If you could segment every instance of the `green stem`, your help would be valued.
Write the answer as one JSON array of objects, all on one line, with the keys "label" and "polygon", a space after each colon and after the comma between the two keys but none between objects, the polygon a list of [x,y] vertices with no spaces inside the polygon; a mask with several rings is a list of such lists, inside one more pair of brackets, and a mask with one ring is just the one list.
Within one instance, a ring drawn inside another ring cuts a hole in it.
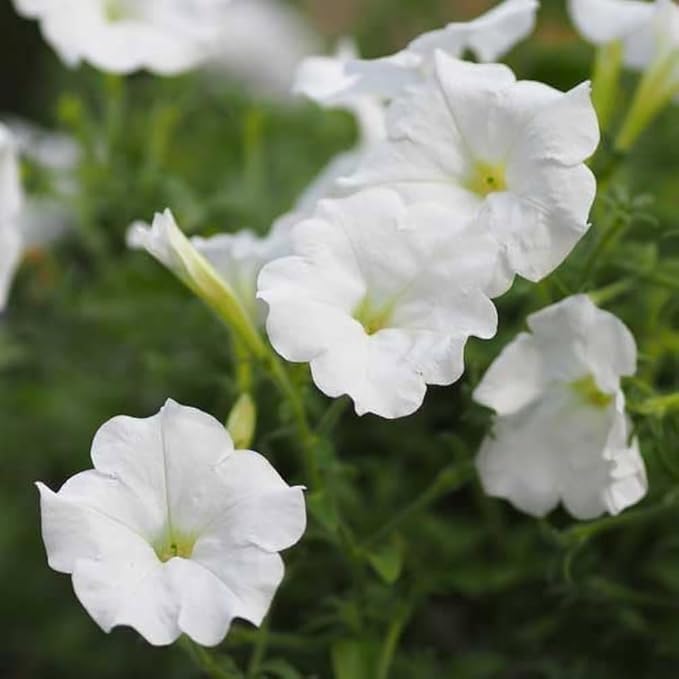
[{"label": "green stem", "polygon": [[322,481],[316,453],[318,438],[311,428],[307,416],[304,402],[286,370],[276,355],[270,350],[264,358],[264,363],[271,377],[283,396],[287,399],[291,409],[299,438],[299,447],[302,453],[306,473],[314,489],[319,489],[322,485]]},{"label": "green stem", "polygon": [[258,631],[246,675],[248,679],[256,679],[259,673],[261,665],[265,657],[266,651],[268,645],[269,631],[269,618],[267,617]]},{"label": "green stem", "polygon": [[575,526],[561,533],[566,541],[571,543],[586,540],[609,530],[624,526],[637,524],[654,519],[671,510],[676,510],[679,506],[679,489],[667,494],[663,500],[655,506],[635,511],[628,511],[616,516],[612,516]]},{"label": "green stem", "polygon": [[342,416],[350,405],[350,400],[346,397],[341,397],[334,400],[323,415],[316,428],[316,432],[319,437],[325,437],[332,433]]},{"label": "green stem", "polygon": [[602,234],[590,253],[582,269],[580,288],[583,289],[592,277],[602,256],[629,225],[629,221],[617,216],[611,224]]},{"label": "green stem", "polygon": [[125,79],[121,76],[110,74],[104,76],[105,104],[106,152],[110,164],[113,159],[124,124],[125,112]]},{"label": "green stem", "polygon": [[635,412],[646,415],[654,415],[662,418],[671,412],[679,411],[679,391],[671,394],[654,397],[637,404],[629,404],[629,409]]},{"label": "green stem", "polygon": [[463,464],[457,463],[448,466],[441,471],[427,488],[416,498],[368,539],[365,544],[370,545],[381,541],[386,538],[397,528],[407,520],[442,497],[453,491],[458,489],[473,478],[475,472],[473,464],[466,460]]},{"label": "green stem", "polygon": [[622,128],[615,142],[616,149],[620,151],[627,151],[632,147],[640,135],[676,94],[679,88],[674,80],[674,72],[679,61],[679,49],[661,56],[656,61],[644,74],[638,87],[633,101]]},{"label": "green stem", "polygon": [[607,303],[630,290],[635,284],[634,280],[630,278],[627,278],[610,285],[587,293],[590,298],[596,305],[601,306]]},{"label": "green stem", "polygon": [[592,578],[584,583],[585,588],[598,597],[604,597],[608,599],[613,599],[626,602],[636,606],[642,606],[673,609],[679,608],[679,603],[671,598],[663,597],[652,593],[642,592],[611,582],[602,578]]},{"label": "green stem", "polygon": [[252,392],[253,385],[252,358],[250,353],[240,340],[236,336],[233,339],[233,347],[235,359],[235,367],[237,388],[240,394]]},{"label": "green stem", "polygon": [[592,81],[592,101],[598,116],[601,129],[603,133],[609,126],[615,104],[618,100],[619,84],[623,53],[623,46],[621,41],[615,41],[599,48],[596,53]]},{"label": "green stem", "polygon": [[193,641],[189,637],[183,636],[180,640],[180,644],[198,668],[207,674],[212,679],[242,679],[242,675],[239,672],[235,672],[221,666],[216,658],[207,650]]},{"label": "green stem", "polygon": [[388,679],[389,673],[395,652],[404,627],[410,615],[411,611],[410,606],[404,606],[394,618],[389,626],[381,651],[376,674],[376,679]]}]

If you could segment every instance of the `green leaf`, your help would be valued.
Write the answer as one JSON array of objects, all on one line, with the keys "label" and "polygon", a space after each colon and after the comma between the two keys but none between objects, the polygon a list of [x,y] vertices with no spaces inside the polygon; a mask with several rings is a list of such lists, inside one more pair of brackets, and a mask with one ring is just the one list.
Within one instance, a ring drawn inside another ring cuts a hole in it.
[{"label": "green leaf", "polygon": [[343,640],[334,644],[331,650],[334,679],[374,679],[377,664],[378,646],[370,641]]},{"label": "green leaf", "polygon": [[393,584],[397,581],[401,574],[403,566],[403,548],[399,541],[395,540],[390,543],[372,551],[367,554],[367,559],[375,571],[382,579],[386,584]]}]

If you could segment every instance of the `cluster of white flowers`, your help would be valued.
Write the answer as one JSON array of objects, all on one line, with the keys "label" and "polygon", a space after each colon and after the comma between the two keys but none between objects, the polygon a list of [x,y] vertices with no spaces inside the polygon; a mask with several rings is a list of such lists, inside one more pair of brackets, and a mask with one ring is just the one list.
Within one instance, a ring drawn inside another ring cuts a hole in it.
[{"label": "cluster of white flowers", "polygon": [[[325,107],[345,108],[356,115],[361,134],[357,146],[334,160],[265,237],[247,231],[186,239],[169,210],[129,228],[128,246],[147,250],[258,345],[263,324],[274,349],[289,362],[309,363],[314,384],[329,397],[350,396],[358,413],[398,419],[421,407],[428,385],[451,385],[464,373],[464,349],[470,337],[491,338],[499,322],[493,299],[509,290],[517,275],[535,283],[556,270],[586,232],[597,183],[586,163],[599,144],[599,127],[586,82],[565,93],[538,82],[518,80],[508,67],[494,62],[534,29],[538,0],[506,0],[483,17],[422,35],[397,54],[374,60],[359,59],[353,45],[344,42],[334,57],[313,57],[301,63],[293,89]],[[284,572],[278,552],[297,542],[306,527],[302,488],[289,488],[259,454],[236,450],[223,426],[202,412],[168,401],[159,414],[146,420],[118,417],[103,426],[93,442],[94,469],[75,476],[56,494],[41,486],[43,533],[51,567],[72,574],[76,595],[103,629],[130,624],[153,644],[167,644],[184,632],[202,645],[218,644],[235,616],[260,624]],[[529,328],[504,350],[476,389],[475,400],[496,410],[494,430],[483,443],[477,465],[486,493],[510,500],[519,509],[541,517],[561,502],[580,520],[620,512],[646,493],[645,466],[631,435],[619,378],[635,372],[636,346],[624,324],[578,295],[530,316]],[[158,73],[177,73],[203,61],[224,14],[241,7],[244,17],[256,16],[260,4],[236,0],[150,1],[92,0],[72,9],[74,0],[13,0],[23,14],[40,19],[44,35],[68,63],[86,61],[105,70],[126,73],[143,67]],[[651,4],[620,0],[570,0],[576,23],[593,42],[623,41],[626,62],[639,68],[678,52],[676,6],[668,0]],[[7,131],[0,126],[0,284],[15,265],[20,246],[15,226],[21,200],[14,146]],[[251,66],[246,51],[234,48],[238,59]],[[248,30],[240,29],[237,44],[249,41]],[[648,40],[660,27],[669,38]],[[468,50],[483,64],[461,60]]]},{"label": "cluster of white flowers", "polygon": [[[599,132],[587,82],[565,94],[540,83],[517,81],[509,68],[496,64],[471,64],[452,57],[469,45],[487,59],[503,53],[533,26],[536,2],[509,0],[491,13],[467,25],[454,24],[418,40],[386,63],[417,63],[387,92],[370,86],[370,80],[354,77],[359,66],[382,68],[382,61],[364,62],[346,57],[314,60],[301,64],[296,89],[326,106],[339,106],[356,110],[385,105],[385,132],[361,150],[354,170],[338,180],[333,202],[320,201],[311,217],[294,227],[292,256],[266,265],[259,277],[259,297],[269,303],[268,333],[273,345],[287,360],[309,362],[316,385],[329,396],[351,395],[358,413],[370,412],[392,418],[410,414],[421,405],[427,384],[452,384],[463,372],[462,352],[469,336],[490,337],[495,333],[495,313],[489,299],[508,290],[516,274],[537,282],[559,266],[588,228],[587,218],[595,195],[595,179],[584,163],[598,146]],[[375,81],[387,81],[383,73]]]}]

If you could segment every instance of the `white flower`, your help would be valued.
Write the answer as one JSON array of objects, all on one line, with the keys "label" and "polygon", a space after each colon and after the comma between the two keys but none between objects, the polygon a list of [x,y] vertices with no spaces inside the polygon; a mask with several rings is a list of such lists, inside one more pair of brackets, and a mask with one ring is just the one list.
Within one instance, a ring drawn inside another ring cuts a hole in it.
[{"label": "white flower", "polygon": [[436,200],[490,231],[502,249],[492,289],[493,295],[508,289],[515,273],[536,282],[556,269],[588,229],[588,215],[595,196],[596,180],[584,162],[595,150],[600,139],[596,114],[591,104],[589,83],[584,83],[565,94],[538,82],[517,81],[510,69],[501,65],[481,65],[455,60],[438,51],[434,77],[393,102],[387,114],[388,139],[369,152],[356,173],[342,183],[349,188],[376,185],[395,187],[407,200]]},{"label": "white flower", "polygon": [[255,324],[257,320],[248,313],[253,311],[254,305],[248,298],[241,299],[228,280],[217,272],[210,262],[182,232],[177,225],[170,210],[166,209],[164,213],[157,213],[151,226],[141,221],[133,223],[126,234],[128,247],[135,249],[144,249],[177,276],[195,295],[206,303],[231,329],[248,350],[255,356],[261,356],[266,350]]},{"label": "white flower", "polygon": [[307,95],[319,102],[339,101],[357,95],[367,95],[388,98],[396,96],[409,86],[421,82],[433,69],[433,58],[436,51],[441,50],[453,57],[462,57],[468,49],[482,62],[495,62],[534,29],[539,0],[506,0],[487,13],[470,22],[464,23],[451,23],[442,29],[423,34],[413,41],[403,50],[391,56],[370,60],[345,57],[334,62],[315,60],[304,65],[298,76],[298,89],[303,89]]},{"label": "white flower", "polygon": [[[617,77],[616,61],[621,59],[624,64],[633,69],[644,72],[636,93],[615,143],[616,148],[622,152],[627,151],[659,112],[673,100],[679,103],[679,5],[672,0],[656,0],[652,3],[640,2],[633,0],[570,0],[569,7],[574,22],[585,38],[606,49],[599,58],[602,76],[607,68]],[[610,99],[614,94],[603,89],[598,106],[608,115],[607,110],[611,105]]]},{"label": "white flower", "polygon": [[[289,253],[291,247],[290,231],[297,218],[296,214],[285,215],[275,222],[269,235],[261,237],[249,230],[232,233],[219,234],[208,238],[194,237],[189,240],[181,233],[170,211],[166,210],[163,214],[156,214],[152,226],[140,220],[132,224],[127,232],[127,245],[132,249],[142,249],[147,251],[176,275],[190,288],[201,296],[212,298],[220,296],[219,287],[228,290],[228,294],[233,295],[252,322],[259,324],[263,322],[263,310],[256,299],[256,283],[259,272],[265,263]],[[197,290],[197,286],[208,290]]]},{"label": "white flower", "polygon": [[346,38],[340,41],[334,56],[319,56],[309,57],[302,61],[298,67],[292,89],[294,94],[303,95],[323,107],[342,109],[352,112],[358,121],[361,140],[366,144],[381,140],[385,136],[384,107],[381,97],[370,94],[352,91],[351,79],[346,72],[347,66],[357,60],[358,52],[353,40]]},{"label": "white flower", "polygon": [[299,11],[280,0],[232,0],[215,25],[214,47],[209,66],[218,72],[222,71],[242,81],[244,85],[258,94],[273,96],[278,98],[288,96],[296,67],[303,58],[318,50],[319,39]]},{"label": "white flower", "polygon": [[340,40],[335,56],[321,56],[309,57],[302,62],[297,70],[292,92],[306,97],[326,108],[347,110],[354,115],[358,128],[358,141],[355,147],[334,157],[304,192],[298,201],[297,209],[306,212],[313,210],[319,199],[340,196],[343,192],[339,186],[337,180],[353,173],[358,167],[366,153],[377,143],[383,141],[386,136],[385,119],[385,106],[380,98],[370,95],[343,90],[346,79],[344,68],[357,54],[356,47],[351,39]]},{"label": "white flower", "polygon": [[19,264],[23,247],[23,240],[19,221],[23,205],[23,195],[20,179],[16,145],[10,130],[4,125],[0,123],[0,312],[5,308],[14,273]]},{"label": "white flower", "polygon": [[26,250],[43,248],[64,234],[76,218],[68,201],[74,196],[78,188],[74,173],[80,158],[80,148],[74,139],[66,134],[48,131],[22,119],[11,118],[4,121],[12,133],[19,157],[28,167],[29,173],[37,173],[41,188],[40,192],[33,191],[26,193],[19,219],[21,232]]},{"label": "white flower", "polygon": [[577,519],[592,519],[606,512],[616,514],[643,498],[647,490],[645,468],[636,441],[628,442],[630,427],[624,408],[624,396],[620,387],[620,377],[634,374],[636,367],[636,345],[630,332],[617,317],[596,307],[586,295],[576,295],[528,317],[529,333],[522,333],[506,347],[487,372],[474,394],[475,400],[497,412],[493,431],[483,443],[477,459],[477,466],[485,493],[508,500],[519,509],[534,516],[544,516],[562,502],[568,511]]},{"label": "white flower", "polygon": [[191,69],[204,62],[209,56],[215,29],[215,21],[229,0],[13,0],[17,11],[24,16],[38,20],[44,37],[67,65],[74,67],[84,61],[99,69],[114,73],[126,74],[142,69],[163,75],[172,75]]},{"label": "white flower", "polygon": [[263,326],[265,311],[263,305],[256,299],[258,275],[263,266],[274,259],[288,255],[291,249],[290,231],[294,222],[299,218],[294,214],[284,216],[275,222],[269,234],[262,237],[249,230],[243,230],[233,234],[229,233],[219,234],[208,238],[194,237],[190,241],[196,248],[212,265],[221,278],[230,285],[252,319]]},{"label": "white flower", "polygon": [[278,552],[291,546],[303,535],[306,520],[302,487],[289,487],[262,455],[251,451],[236,451],[226,430],[212,416],[169,400],[158,414],[145,419],[117,416],[102,426],[94,438],[91,454],[94,468],[71,477],[56,494],[40,483],[42,532],[50,566],[56,571],[71,574],[76,597],[105,632],[121,625],[133,627],[153,645],[170,644],[183,633],[202,645],[218,645],[235,617],[260,625],[285,571]]},{"label": "white flower", "polygon": [[495,333],[497,320],[495,308],[482,290],[493,270],[496,250],[492,240],[471,225],[458,222],[453,214],[432,203],[407,207],[395,192],[382,189],[367,190],[340,200],[321,200],[313,217],[297,225],[293,232],[293,256],[279,259],[265,266],[259,276],[259,297],[269,304],[267,331],[274,348],[288,361],[310,363],[314,383],[331,398],[347,394],[353,399],[358,414],[370,412],[390,419],[414,413],[422,403],[427,384],[450,385],[464,373],[463,352],[468,336],[490,337]]},{"label": "white flower", "polygon": [[[636,0],[569,0],[568,6],[571,17],[578,30],[586,40],[600,46],[618,41],[622,42],[624,62],[627,66],[639,70],[645,70],[660,55],[679,50],[679,8],[673,0],[655,0],[655,2],[644,2]],[[676,73],[679,77],[679,63]]]}]

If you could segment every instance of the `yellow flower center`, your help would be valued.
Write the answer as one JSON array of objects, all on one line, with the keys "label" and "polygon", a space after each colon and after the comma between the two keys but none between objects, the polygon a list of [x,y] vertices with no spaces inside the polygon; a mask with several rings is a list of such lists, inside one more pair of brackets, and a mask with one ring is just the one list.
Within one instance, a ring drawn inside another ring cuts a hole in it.
[{"label": "yellow flower center", "polygon": [[154,546],[154,550],[161,562],[166,562],[173,558],[178,557],[187,559],[191,557],[195,543],[195,537],[191,536],[178,534],[167,534],[163,539]]},{"label": "yellow flower center", "polygon": [[571,386],[578,396],[589,405],[602,409],[608,407],[615,397],[613,395],[602,392],[596,383],[592,375],[589,375],[571,383]]},{"label": "yellow flower center", "polygon": [[126,0],[105,0],[104,7],[104,14],[107,21],[111,22],[115,22],[130,18],[132,14],[127,4]]},{"label": "yellow flower center", "polygon": [[505,168],[502,164],[494,164],[479,161],[475,165],[469,177],[466,185],[469,190],[481,196],[486,196],[491,193],[507,191],[507,186]]},{"label": "yellow flower center", "polygon": [[353,313],[353,318],[359,322],[363,327],[368,335],[372,335],[388,327],[393,310],[393,305],[388,305],[381,307],[375,307],[372,301],[366,296],[356,308]]}]

